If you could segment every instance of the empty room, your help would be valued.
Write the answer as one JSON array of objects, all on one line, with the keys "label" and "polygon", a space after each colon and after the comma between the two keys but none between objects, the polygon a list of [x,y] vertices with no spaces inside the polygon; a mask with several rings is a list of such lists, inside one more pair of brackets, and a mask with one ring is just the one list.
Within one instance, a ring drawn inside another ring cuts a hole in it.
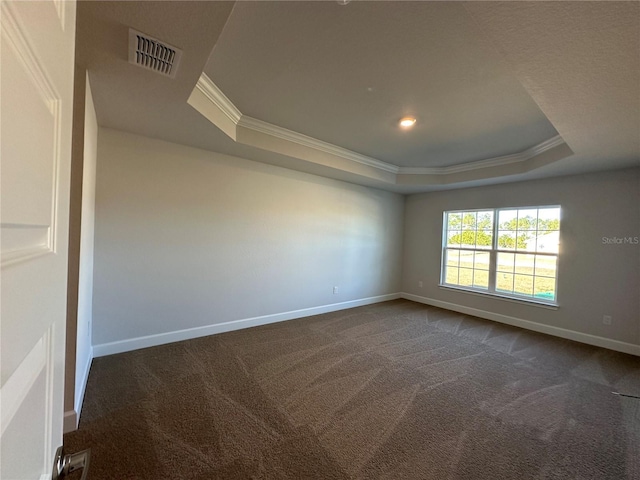
[{"label": "empty room", "polygon": [[640,2],[338,1],[3,1],[1,8],[2,295],[0,476],[3,480],[246,479],[547,479],[640,480]]}]

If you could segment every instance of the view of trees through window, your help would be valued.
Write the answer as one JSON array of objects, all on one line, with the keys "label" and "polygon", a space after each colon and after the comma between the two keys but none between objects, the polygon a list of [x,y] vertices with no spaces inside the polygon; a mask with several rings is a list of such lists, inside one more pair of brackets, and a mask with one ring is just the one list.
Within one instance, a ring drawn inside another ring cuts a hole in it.
[{"label": "view of trees through window", "polygon": [[459,286],[492,293],[531,297],[545,301],[556,301],[557,262],[559,249],[560,207],[511,208],[507,209],[445,212],[443,263],[442,279],[444,284]]}]

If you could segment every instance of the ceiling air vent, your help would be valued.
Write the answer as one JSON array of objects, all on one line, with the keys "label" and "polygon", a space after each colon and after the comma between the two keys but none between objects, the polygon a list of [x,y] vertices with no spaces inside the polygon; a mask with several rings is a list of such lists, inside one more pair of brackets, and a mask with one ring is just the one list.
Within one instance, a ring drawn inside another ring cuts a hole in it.
[{"label": "ceiling air vent", "polygon": [[132,29],[129,29],[129,63],[131,63],[171,78],[175,77],[182,53],[182,51],[159,40]]}]

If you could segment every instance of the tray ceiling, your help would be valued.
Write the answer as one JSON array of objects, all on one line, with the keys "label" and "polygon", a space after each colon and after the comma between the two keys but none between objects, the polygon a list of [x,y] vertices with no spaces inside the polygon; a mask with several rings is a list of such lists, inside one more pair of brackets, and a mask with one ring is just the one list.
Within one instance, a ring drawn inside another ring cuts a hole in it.
[{"label": "tray ceiling", "polygon": [[[301,2],[78,2],[78,65],[89,69],[99,125],[325,176],[406,193],[519,180],[640,165],[640,5],[634,2],[354,2],[343,6],[333,1]],[[128,64],[126,45],[129,27],[182,49],[184,57],[175,79],[163,78]],[[408,113],[419,119],[412,130],[399,130],[397,121]]]}]

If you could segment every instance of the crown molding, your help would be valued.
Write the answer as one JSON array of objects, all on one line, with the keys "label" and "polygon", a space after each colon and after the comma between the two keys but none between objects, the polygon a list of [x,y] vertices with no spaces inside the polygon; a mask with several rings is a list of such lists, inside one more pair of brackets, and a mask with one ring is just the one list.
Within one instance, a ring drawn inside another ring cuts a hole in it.
[{"label": "crown molding", "polygon": [[207,75],[202,73],[195,87],[202,92],[209,100],[237,126],[265,134],[304,146],[347,160],[382,170],[394,174],[398,173],[399,167],[317,139],[243,114]]},{"label": "crown molding", "polygon": [[542,153],[565,143],[561,136],[558,135],[518,153],[502,156],[445,167],[399,167],[398,174],[433,175],[445,175],[495,167],[499,167],[517,163],[522,163]]},{"label": "crown molding", "polygon": [[565,143],[564,139],[559,135],[558,135],[547,140],[524,151],[523,154],[527,156],[528,159],[538,155]]},{"label": "crown molding", "polygon": [[382,170],[386,172],[397,174],[400,167],[352,151],[308,136],[249,116],[242,115],[238,123],[238,127],[242,127],[291,142],[299,145],[307,147],[354,162]]},{"label": "crown molding", "polygon": [[202,92],[211,102],[235,124],[237,125],[242,115],[240,111],[206,74],[202,73],[195,87]]},{"label": "crown molding", "polygon": [[[255,132],[308,148],[351,162],[373,168],[386,174],[401,175],[418,175],[438,177],[466,172],[479,171],[487,169],[522,163],[545,152],[561,145],[565,145],[564,139],[558,135],[520,152],[508,155],[443,167],[400,167],[294,131],[245,115],[231,101],[206,74],[202,73],[197,83],[196,87],[212,105],[232,122],[231,131],[225,130],[221,125],[217,125],[237,142],[237,132],[239,128]],[[191,105],[206,116],[196,105]]]},{"label": "crown molding", "polygon": [[433,168],[427,167],[401,167],[399,174],[418,174],[443,175],[499,166],[504,166],[514,163],[518,163],[526,160],[521,153],[517,153],[488,159],[444,167],[437,167]]}]

